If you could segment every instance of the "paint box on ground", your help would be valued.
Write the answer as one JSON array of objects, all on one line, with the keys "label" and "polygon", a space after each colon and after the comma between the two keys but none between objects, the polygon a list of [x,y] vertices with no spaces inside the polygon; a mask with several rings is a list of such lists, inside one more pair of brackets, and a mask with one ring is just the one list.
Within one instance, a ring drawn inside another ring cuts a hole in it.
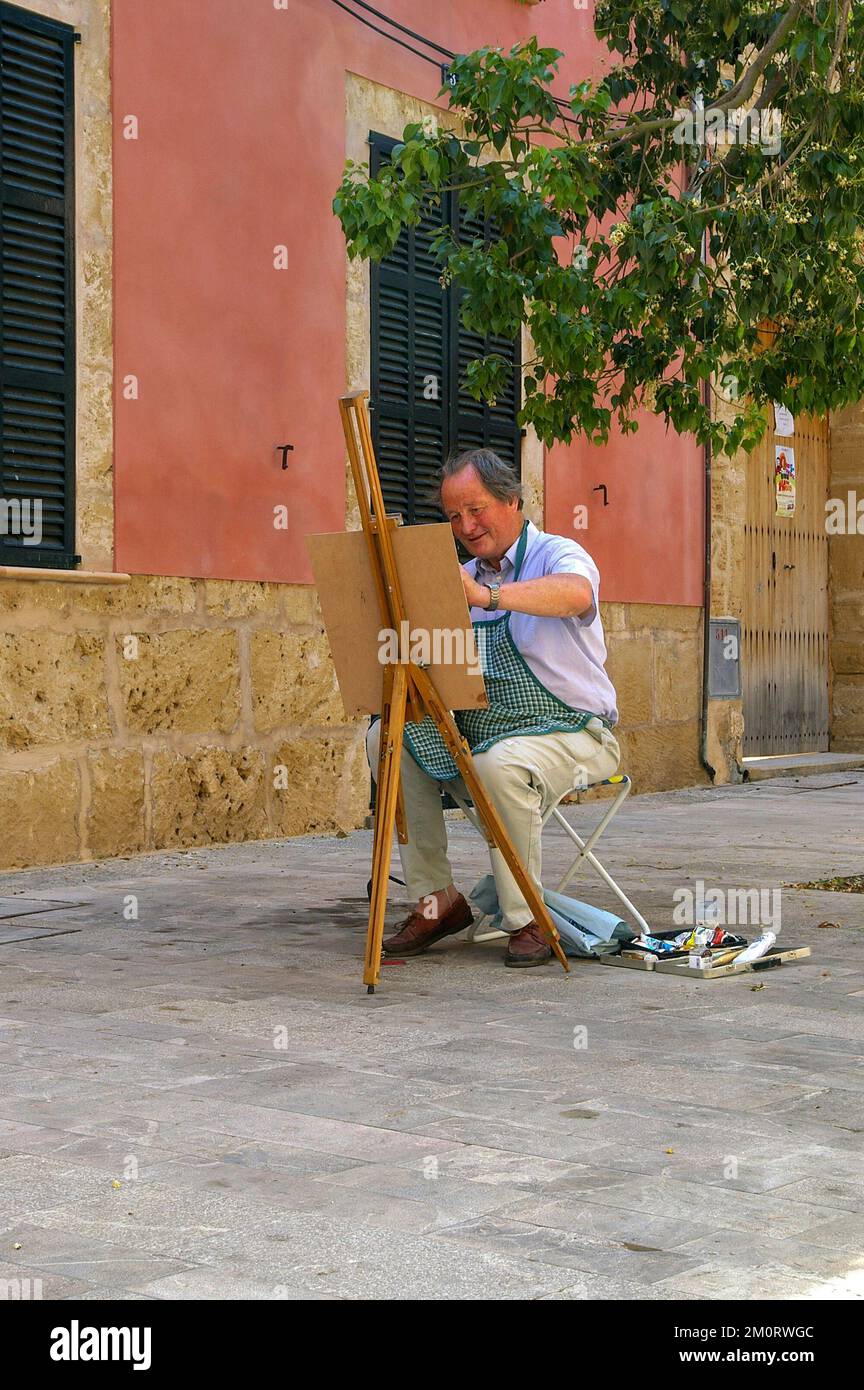
[{"label": "paint box on ground", "polygon": [[[715,979],[752,972],[770,971],[784,965],[805,959],[811,955],[810,947],[793,948],[779,948],[775,946],[763,956],[749,962],[738,964],[733,960],[724,965],[700,969],[690,967],[690,949],[678,950],[653,959],[649,957],[640,959],[629,954],[627,946],[620,954],[600,956],[604,965],[626,969],[648,971],[690,979]],[[651,934],[659,941],[673,941],[680,931],[656,931]],[[717,947],[718,955],[723,948]]]},{"label": "paint box on ground", "polygon": [[655,968],[658,972],[676,976],[697,979],[716,979],[747,973],[759,973],[778,968],[786,964],[795,963],[811,956],[811,947],[791,948],[781,948],[774,947],[761,957],[754,960],[742,962],[732,961],[724,965],[699,969],[691,968],[688,959],[680,959],[658,962]]}]

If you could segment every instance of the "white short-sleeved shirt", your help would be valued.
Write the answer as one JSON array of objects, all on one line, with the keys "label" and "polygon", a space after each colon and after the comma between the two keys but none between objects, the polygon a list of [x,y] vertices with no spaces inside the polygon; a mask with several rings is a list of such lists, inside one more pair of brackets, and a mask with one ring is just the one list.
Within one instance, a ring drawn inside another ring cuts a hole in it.
[{"label": "white short-sleeved shirt", "polygon": [[[545,687],[570,707],[600,715],[614,725],[618,718],[616,692],[605,670],[607,653],[599,610],[599,572],[590,555],[576,541],[542,532],[529,520],[526,551],[519,577],[519,582],[557,574],[576,574],[590,580],[594,600],[591,609],[581,617],[541,617],[514,612],[510,612],[510,633],[515,645],[533,673]],[[464,566],[480,583],[498,582],[504,584],[513,582],[518,538],[502,558],[500,573],[483,559],[473,559]],[[491,620],[502,614],[472,607],[472,622]]]}]

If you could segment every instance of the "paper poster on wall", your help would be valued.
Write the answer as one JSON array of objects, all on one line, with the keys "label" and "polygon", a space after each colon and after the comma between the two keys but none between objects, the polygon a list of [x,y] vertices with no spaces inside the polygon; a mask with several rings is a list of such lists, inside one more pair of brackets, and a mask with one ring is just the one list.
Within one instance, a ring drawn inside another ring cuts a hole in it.
[{"label": "paper poster on wall", "polygon": [[791,447],[783,445],[775,445],[775,482],[776,514],[790,516],[795,513],[796,489],[796,480],[794,451]]},{"label": "paper poster on wall", "polygon": [[775,401],[773,405],[775,425],[775,433],[785,437],[790,437],[794,435],[795,431],[794,417],[787,407]]}]

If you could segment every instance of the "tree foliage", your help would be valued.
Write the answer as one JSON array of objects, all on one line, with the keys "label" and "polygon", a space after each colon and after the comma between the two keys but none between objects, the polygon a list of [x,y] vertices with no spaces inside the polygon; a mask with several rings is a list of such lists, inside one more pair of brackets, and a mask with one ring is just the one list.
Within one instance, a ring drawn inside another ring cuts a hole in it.
[{"label": "tree foliage", "polygon": [[[755,445],[765,428],[765,404],[775,399],[798,411],[819,413],[864,397],[864,79],[864,4],[851,0],[788,0],[779,6],[743,0],[598,0],[594,29],[611,54],[601,79],[581,81],[557,97],[560,52],[530,40],[508,51],[487,48],[455,58],[448,92],[457,130],[428,121],[407,126],[390,164],[372,179],[367,166],[349,162],[334,203],[352,257],[384,258],[404,226],[417,224],[426,205],[456,187],[467,210],[494,218],[496,240],[462,245],[447,227],[435,244],[444,283],[454,280],[464,291],[462,319],[475,332],[516,336],[523,321],[530,330],[535,355],[526,363],[523,423],[531,423],[547,444],[582,432],[595,443],[605,443],[613,418],[625,433],[637,429],[636,412],[643,407],[724,452]],[[505,367],[494,355],[471,364],[468,385],[476,397],[495,398]],[[731,410],[713,411],[705,383],[736,402]]]}]

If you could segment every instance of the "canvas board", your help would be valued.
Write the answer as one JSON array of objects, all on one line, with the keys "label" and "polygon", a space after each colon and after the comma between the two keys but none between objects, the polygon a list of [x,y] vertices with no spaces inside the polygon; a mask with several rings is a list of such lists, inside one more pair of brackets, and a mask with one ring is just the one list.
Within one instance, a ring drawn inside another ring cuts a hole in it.
[{"label": "canvas board", "polygon": [[[408,627],[398,638],[409,650],[413,642],[419,652],[425,639],[429,658],[428,673],[443,703],[451,710],[486,708],[488,703],[451,527],[445,523],[395,528],[391,534]],[[346,715],[380,714],[384,665],[378,654],[387,651],[380,638],[383,630],[378,594],[364,532],[358,531],[306,536],[308,549]]]}]

